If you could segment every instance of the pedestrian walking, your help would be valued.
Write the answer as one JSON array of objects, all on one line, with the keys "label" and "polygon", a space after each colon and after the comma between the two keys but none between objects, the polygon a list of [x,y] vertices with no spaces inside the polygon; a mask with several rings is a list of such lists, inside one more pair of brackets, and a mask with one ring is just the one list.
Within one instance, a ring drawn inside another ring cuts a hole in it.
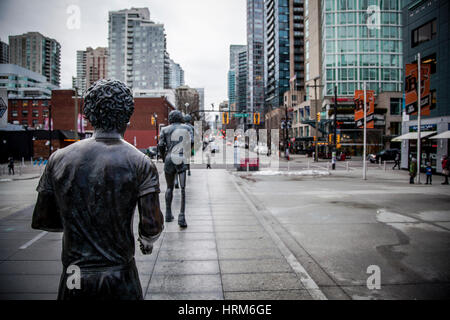
[{"label": "pedestrian walking", "polygon": [[206,149],[206,169],[212,169],[211,166],[211,147],[209,144],[208,147]]},{"label": "pedestrian walking", "polygon": [[8,169],[8,174],[11,175],[11,172],[13,176],[15,174],[14,169],[14,159],[13,157],[9,157],[8,160],[9,160]]},{"label": "pedestrian walking", "polygon": [[395,158],[395,163],[393,169],[394,171],[397,166],[399,170],[401,169],[400,166],[400,154],[401,153],[397,152]]},{"label": "pedestrian walking", "polygon": [[448,177],[449,179],[450,169],[450,163],[449,159],[447,155],[445,155],[442,160],[442,166],[443,170],[442,172],[444,176],[444,182],[441,184],[445,185],[447,185],[449,184]]},{"label": "pedestrian walking", "polygon": [[414,184],[414,180],[417,174],[417,162],[415,158],[412,158],[410,165],[409,171],[410,177],[410,184]]},{"label": "pedestrian walking", "polygon": [[428,184],[432,185],[432,168],[430,162],[427,162],[426,171],[426,184]]}]

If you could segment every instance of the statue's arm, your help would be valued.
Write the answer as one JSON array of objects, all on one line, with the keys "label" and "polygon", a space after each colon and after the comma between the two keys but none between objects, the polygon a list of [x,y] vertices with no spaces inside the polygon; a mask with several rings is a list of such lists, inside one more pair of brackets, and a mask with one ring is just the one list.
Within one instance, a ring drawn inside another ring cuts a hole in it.
[{"label": "statue's arm", "polygon": [[57,207],[55,198],[53,193],[44,191],[39,192],[37,201],[34,210],[32,220],[32,228],[52,232],[63,232],[63,227],[61,217]]},{"label": "statue's arm", "polygon": [[159,238],[164,228],[164,219],[162,213],[160,209],[159,194],[158,192],[154,192],[145,195],[139,198],[138,202],[139,218],[140,218],[139,225],[139,239],[141,250],[143,254],[152,254],[153,245]]},{"label": "statue's arm", "polygon": [[63,225],[61,215],[58,209],[52,181],[52,171],[53,159],[57,151],[51,156],[49,161],[45,168],[40,180],[37,188],[38,194],[38,198],[34,210],[32,220],[32,228],[52,232],[63,232]]},{"label": "statue's arm", "polygon": [[164,161],[165,161],[166,153],[166,145],[165,130],[161,130],[163,131],[161,132],[158,144],[158,148],[163,160]]}]

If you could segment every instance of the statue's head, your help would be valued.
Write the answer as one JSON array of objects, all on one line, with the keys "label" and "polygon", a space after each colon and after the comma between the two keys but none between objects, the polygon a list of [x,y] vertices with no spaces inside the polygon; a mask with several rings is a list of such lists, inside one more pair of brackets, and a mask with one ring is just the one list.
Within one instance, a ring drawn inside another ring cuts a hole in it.
[{"label": "statue's head", "polygon": [[184,122],[188,124],[190,124],[192,120],[192,119],[191,115],[188,114],[184,116]]},{"label": "statue's head", "polygon": [[170,112],[168,122],[169,120],[169,124],[179,123],[183,123],[184,118],[183,117],[182,113],[178,110],[174,110]]},{"label": "statue's head", "polygon": [[107,132],[115,131],[124,132],[134,111],[134,102],[131,90],[122,82],[114,80],[99,80],[92,85],[84,94],[84,109],[83,113],[95,129]]}]

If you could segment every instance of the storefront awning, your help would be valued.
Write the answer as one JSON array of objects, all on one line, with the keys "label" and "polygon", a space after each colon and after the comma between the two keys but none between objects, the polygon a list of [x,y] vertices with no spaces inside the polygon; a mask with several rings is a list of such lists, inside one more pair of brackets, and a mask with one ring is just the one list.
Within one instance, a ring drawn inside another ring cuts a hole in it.
[{"label": "storefront awning", "polygon": [[435,136],[430,138],[431,139],[450,139],[450,130],[445,132],[444,132]]},{"label": "storefront awning", "polygon": [[[393,142],[400,142],[403,140],[417,140],[418,138],[418,133],[416,132],[411,132],[397,137],[391,140]],[[424,132],[421,132],[421,137],[422,139],[427,137],[437,132],[435,131],[428,131]]]}]

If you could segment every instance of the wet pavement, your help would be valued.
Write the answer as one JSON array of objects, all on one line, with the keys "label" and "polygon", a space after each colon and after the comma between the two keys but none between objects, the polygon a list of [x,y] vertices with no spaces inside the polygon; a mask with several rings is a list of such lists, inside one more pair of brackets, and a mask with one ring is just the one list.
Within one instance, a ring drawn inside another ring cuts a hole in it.
[{"label": "wet pavement", "polygon": [[[342,172],[321,176],[254,175],[218,169],[214,170],[195,169],[188,178],[186,215],[189,228],[181,230],[175,221],[167,224],[151,255],[144,257],[136,247],[136,259],[145,299],[291,299],[409,299],[448,298],[450,286],[450,189],[446,186],[410,186],[405,181],[403,171],[392,175],[384,174],[381,170],[368,181],[362,181],[356,172]],[[32,210],[36,195],[34,191],[38,180],[0,182],[0,212],[4,213],[0,220],[0,299],[52,299],[56,297],[60,274],[61,235],[37,231],[30,228]],[[368,265],[380,266],[381,274],[381,290],[369,290],[366,286]],[[180,192],[176,189],[173,209],[175,216],[179,209]],[[165,183],[159,162],[161,190],[165,192]],[[164,193],[160,197],[164,212]],[[135,233],[138,224],[137,217],[134,222]]]}]

